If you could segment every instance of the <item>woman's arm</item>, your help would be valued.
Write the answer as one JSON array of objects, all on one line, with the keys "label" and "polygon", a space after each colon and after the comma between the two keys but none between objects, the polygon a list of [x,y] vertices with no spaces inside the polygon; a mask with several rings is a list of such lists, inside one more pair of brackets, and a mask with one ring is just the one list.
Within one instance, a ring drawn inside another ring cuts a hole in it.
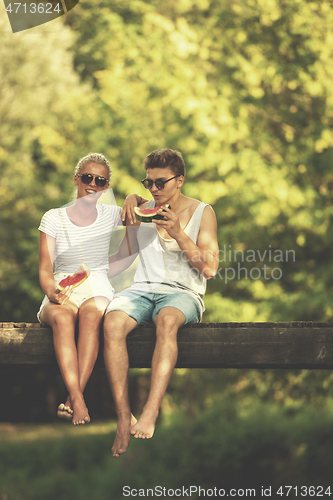
[{"label": "woman's arm", "polygon": [[55,243],[55,239],[52,237],[40,231],[39,252],[39,280],[42,289],[51,302],[59,304],[65,304],[68,300],[72,291],[72,287],[67,287],[61,291],[56,287],[53,272],[53,266]]}]

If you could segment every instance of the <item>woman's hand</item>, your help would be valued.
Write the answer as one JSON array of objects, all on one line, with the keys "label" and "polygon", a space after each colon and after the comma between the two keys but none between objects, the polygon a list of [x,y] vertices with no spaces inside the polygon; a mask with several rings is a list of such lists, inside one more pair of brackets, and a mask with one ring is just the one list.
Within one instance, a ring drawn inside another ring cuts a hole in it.
[{"label": "woman's hand", "polygon": [[73,286],[67,286],[62,290],[57,289],[59,288],[55,288],[52,292],[47,295],[49,300],[54,303],[61,305],[63,305],[67,303],[70,298],[71,295],[73,290]]},{"label": "woman's hand", "polygon": [[124,223],[127,217],[127,221],[131,224],[134,224],[136,221],[135,213],[134,211],[134,207],[139,206],[146,202],[147,200],[136,194],[129,194],[125,199],[123,206],[121,218]]}]

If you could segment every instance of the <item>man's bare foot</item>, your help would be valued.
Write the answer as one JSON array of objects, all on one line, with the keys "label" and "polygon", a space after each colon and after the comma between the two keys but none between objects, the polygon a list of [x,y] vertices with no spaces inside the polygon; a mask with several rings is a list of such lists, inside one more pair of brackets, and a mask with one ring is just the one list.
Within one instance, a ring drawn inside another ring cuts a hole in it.
[{"label": "man's bare foot", "polygon": [[77,395],[72,397],[71,398],[73,406],[73,416],[72,420],[74,425],[78,425],[88,423],[90,422],[90,419],[87,407],[86,407],[82,393]]},{"label": "man's bare foot", "polygon": [[119,457],[120,455],[125,453],[129,445],[130,439],[130,431],[132,419],[133,415],[131,414],[130,418],[126,417],[120,418],[118,420],[116,434],[114,442],[111,450],[114,457]]},{"label": "man's bare foot", "polygon": [[144,410],[138,421],[131,429],[131,433],[135,438],[148,439],[152,437],[154,433],[156,420],[158,416],[158,412],[154,415],[149,414]]},{"label": "man's bare foot", "polygon": [[57,415],[60,419],[61,418],[69,420],[72,420],[73,416],[73,411],[69,405],[62,403],[58,406]]},{"label": "man's bare foot", "polygon": [[116,435],[114,443],[111,450],[114,457],[119,457],[120,455],[125,453],[128,447],[130,439],[130,431],[131,427],[137,423],[137,420],[131,412],[129,426],[127,418],[121,419],[118,420]]}]

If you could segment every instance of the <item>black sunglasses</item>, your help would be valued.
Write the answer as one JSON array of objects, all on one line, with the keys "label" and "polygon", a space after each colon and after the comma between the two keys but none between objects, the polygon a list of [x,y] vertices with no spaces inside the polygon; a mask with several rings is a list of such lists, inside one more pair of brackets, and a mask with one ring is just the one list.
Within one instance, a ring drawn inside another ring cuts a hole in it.
[{"label": "black sunglasses", "polygon": [[87,185],[88,185],[92,182],[93,178],[97,187],[104,187],[108,181],[107,180],[106,178],[88,173],[89,174],[77,174],[78,177],[81,177],[82,182]]},{"label": "black sunglasses", "polygon": [[147,189],[152,189],[154,182],[156,187],[159,190],[163,189],[165,184],[166,183],[175,178],[181,176],[181,174],[179,174],[165,181],[161,180],[153,181],[150,179],[145,179],[140,182],[144,185],[144,187]]}]

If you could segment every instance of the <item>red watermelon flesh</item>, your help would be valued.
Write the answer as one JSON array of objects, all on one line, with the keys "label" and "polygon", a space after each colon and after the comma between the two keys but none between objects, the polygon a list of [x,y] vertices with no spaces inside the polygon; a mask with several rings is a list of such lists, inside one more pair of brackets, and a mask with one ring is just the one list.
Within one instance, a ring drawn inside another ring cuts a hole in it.
[{"label": "red watermelon flesh", "polygon": [[82,264],[76,273],[73,274],[68,276],[62,280],[61,280],[57,286],[58,289],[62,290],[66,287],[68,286],[72,286],[74,288],[78,286],[84,282],[88,277],[90,273],[90,271],[88,267],[84,264]]},{"label": "red watermelon flesh", "polygon": [[157,211],[154,207],[154,209],[144,209],[140,210],[140,214],[147,215],[151,215],[156,214],[158,213],[158,209]]},{"label": "red watermelon flesh", "polygon": [[169,204],[168,204],[150,209],[140,209],[140,207],[134,207],[134,209],[135,215],[138,221],[147,223],[152,222],[152,219],[163,219],[164,215],[163,214],[163,208],[164,206],[170,209],[171,208]]}]

